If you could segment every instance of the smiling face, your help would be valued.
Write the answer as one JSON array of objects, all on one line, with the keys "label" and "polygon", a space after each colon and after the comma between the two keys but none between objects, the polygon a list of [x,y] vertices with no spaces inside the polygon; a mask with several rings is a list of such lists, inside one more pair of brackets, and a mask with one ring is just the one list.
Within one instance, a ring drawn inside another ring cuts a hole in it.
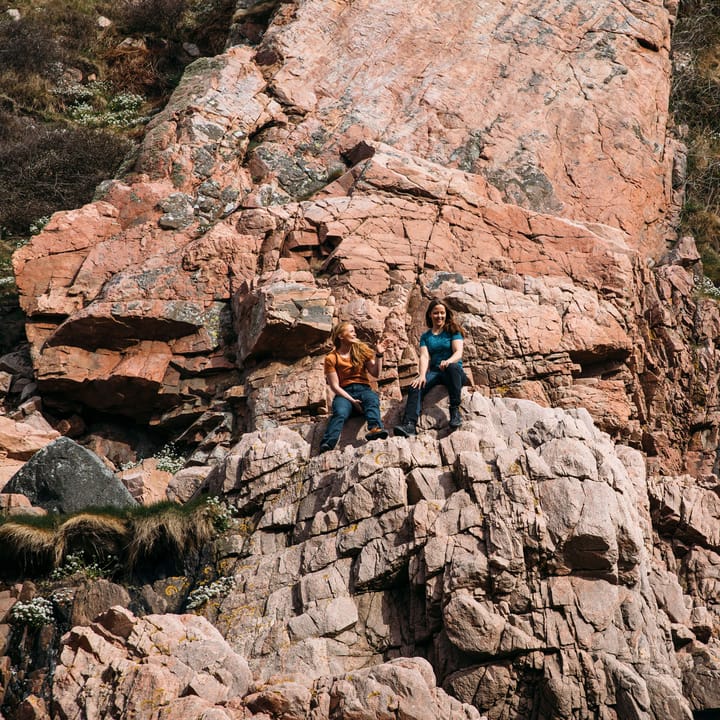
[{"label": "smiling face", "polygon": [[340,340],[350,344],[357,341],[357,337],[356,332],[354,326],[350,323],[348,323],[342,327],[340,332],[338,336]]},{"label": "smiling face", "polygon": [[432,323],[432,330],[441,330],[445,325],[447,313],[446,314],[446,309],[441,303],[433,307],[430,313],[430,319]]}]

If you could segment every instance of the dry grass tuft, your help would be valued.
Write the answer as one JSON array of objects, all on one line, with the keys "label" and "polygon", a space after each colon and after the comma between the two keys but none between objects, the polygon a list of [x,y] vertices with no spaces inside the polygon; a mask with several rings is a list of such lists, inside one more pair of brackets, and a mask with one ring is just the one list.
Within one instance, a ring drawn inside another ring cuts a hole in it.
[{"label": "dry grass tuft", "polygon": [[182,69],[176,68],[170,72],[163,72],[163,67],[169,62],[163,59],[161,55],[150,50],[144,45],[139,46],[118,46],[110,49],[103,55],[107,66],[106,73],[106,78],[115,87],[122,87],[125,91],[153,97],[161,96],[169,91],[175,84]]},{"label": "dry grass tuft", "polygon": [[156,513],[130,518],[130,540],[127,550],[127,563],[131,571],[142,562],[146,562],[153,557],[169,553],[176,557],[184,554],[187,550],[198,547],[212,538],[215,532],[210,515],[203,510],[189,513],[180,506],[168,506]]},{"label": "dry grass tuft", "polygon": [[64,559],[68,554],[81,552],[90,557],[103,559],[109,556],[120,556],[123,548],[127,542],[129,529],[126,521],[111,515],[83,513],[72,517],[60,525],[55,535],[55,551],[54,558],[55,566],[59,567]]},{"label": "dry grass tuft", "polygon": [[47,572],[52,568],[55,548],[55,531],[49,527],[40,527],[33,524],[26,524],[20,521],[16,522],[11,522],[0,524],[0,557],[4,571],[13,571],[35,573]]},{"label": "dry grass tuft", "polygon": [[72,516],[14,517],[0,523],[0,574],[4,576],[22,576],[16,574],[44,575],[61,568],[70,556],[82,556],[88,566],[95,564],[106,566],[110,557],[119,560],[114,572],[123,572],[130,576],[136,573],[152,576],[170,570],[182,571],[184,559],[217,536],[216,511],[203,500],[183,505],[167,502],[124,510],[93,508]]}]

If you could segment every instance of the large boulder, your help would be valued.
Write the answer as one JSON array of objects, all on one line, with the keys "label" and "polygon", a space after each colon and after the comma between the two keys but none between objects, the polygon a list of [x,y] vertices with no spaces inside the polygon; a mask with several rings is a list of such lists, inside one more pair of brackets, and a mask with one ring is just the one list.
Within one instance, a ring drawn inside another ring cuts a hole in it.
[{"label": "large boulder", "polygon": [[98,456],[66,437],[60,437],[35,454],[10,480],[2,491],[6,493],[17,493],[25,495],[33,504],[52,512],[63,513],[77,512],[89,507],[105,507],[128,508],[137,504],[127,489],[103,463]]},{"label": "large boulder", "polygon": [[[63,717],[80,717],[91,711],[101,717],[117,713],[144,717],[164,706],[163,717],[183,718],[191,711],[187,706],[188,696],[196,701],[192,717],[199,717],[202,711],[229,700],[241,697],[247,692],[251,679],[247,663],[233,651],[214,628],[203,618],[192,616],[154,615],[138,618],[122,607],[113,607],[98,618],[91,627],[76,627],[64,637],[54,680],[53,702]],[[232,716],[217,714],[212,717],[227,718]]]}]

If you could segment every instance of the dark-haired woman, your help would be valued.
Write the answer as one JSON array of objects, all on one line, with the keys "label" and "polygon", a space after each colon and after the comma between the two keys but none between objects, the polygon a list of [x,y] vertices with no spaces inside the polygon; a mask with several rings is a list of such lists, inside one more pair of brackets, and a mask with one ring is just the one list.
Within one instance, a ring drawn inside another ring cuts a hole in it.
[{"label": "dark-haired woman", "polygon": [[419,371],[417,376],[410,385],[402,424],[394,427],[394,434],[406,437],[416,435],[416,425],[422,409],[422,399],[432,387],[442,383],[448,388],[450,408],[450,428],[458,428],[463,424],[460,413],[461,391],[466,379],[462,364],[464,337],[463,330],[454,318],[451,310],[441,300],[432,300],[426,311],[426,324],[429,329],[420,337],[420,350]]},{"label": "dark-haired woman", "polygon": [[332,414],[320,444],[320,453],[335,448],[345,422],[355,409],[365,416],[368,429],[365,437],[368,440],[388,438],[388,432],[384,429],[380,413],[379,398],[370,385],[370,376],[378,378],[382,368],[382,361],[385,345],[382,341],[376,344],[376,352],[357,338],[354,326],[348,322],[342,322],[334,327],[330,337],[335,348],[326,356],[324,366],[326,381],[335,395],[332,404]]}]

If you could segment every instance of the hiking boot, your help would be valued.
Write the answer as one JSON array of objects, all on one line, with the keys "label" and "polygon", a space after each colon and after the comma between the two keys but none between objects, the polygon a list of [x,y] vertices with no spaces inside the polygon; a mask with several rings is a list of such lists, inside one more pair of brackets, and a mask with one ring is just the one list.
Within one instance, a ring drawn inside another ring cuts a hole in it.
[{"label": "hiking boot", "polygon": [[322,443],[319,448],[319,453],[321,454],[329,451],[333,449],[332,445],[326,443]]},{"label": "hiking boot", "polygon": [[407,437],[416,436],[416,427],[414,423],[405,422],[402,424],[394,427],[393,431],[395,436]]},{"label": "hiking boot", "polygon": [[383,428],[377,427],[369,429],[365,436],[365,440],[369,441],[377,439],[386,439],[389,435],[388,431]]},{"label": "hiking boot", "polygon": [[461,426],[463,422],[462,418],[460,414],[459,407],[450,407],[450,417],[449,426],[452,428],[457,428]]}]

